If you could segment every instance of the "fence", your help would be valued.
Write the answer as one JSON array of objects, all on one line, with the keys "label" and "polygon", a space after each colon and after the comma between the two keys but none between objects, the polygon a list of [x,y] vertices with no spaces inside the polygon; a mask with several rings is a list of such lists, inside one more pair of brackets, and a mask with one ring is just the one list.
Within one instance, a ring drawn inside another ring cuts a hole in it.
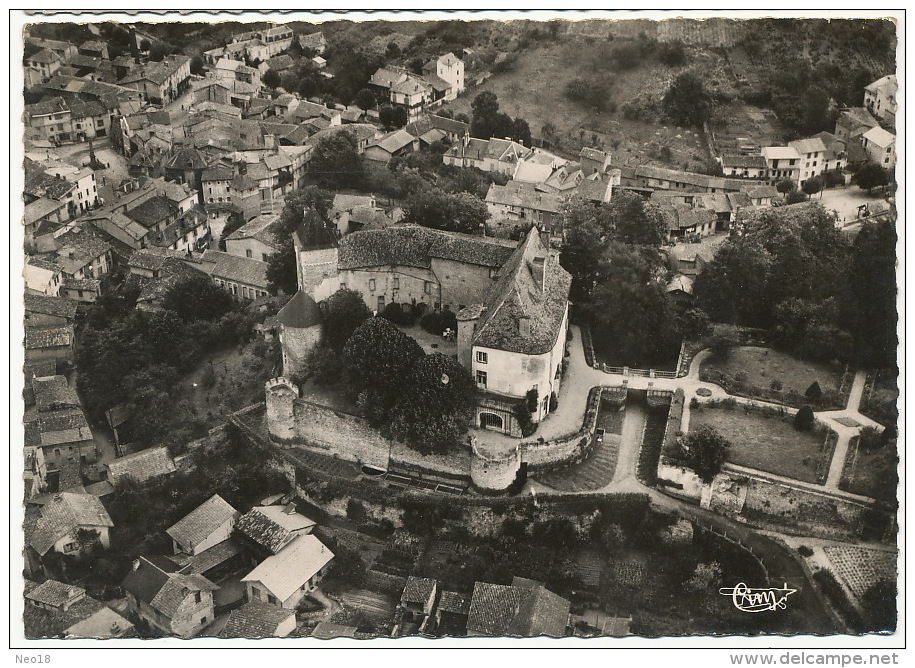
[{"label": "fence", "polygon": [[604,373],[616,375],[621,375],[629,377],[643,377],[650,378],[673,379],[677,378],[677,373],[673,372],[651,369],[641,369],[626,367],[614,367],[604,364],[595,364],[595,368],[601,369]]}]

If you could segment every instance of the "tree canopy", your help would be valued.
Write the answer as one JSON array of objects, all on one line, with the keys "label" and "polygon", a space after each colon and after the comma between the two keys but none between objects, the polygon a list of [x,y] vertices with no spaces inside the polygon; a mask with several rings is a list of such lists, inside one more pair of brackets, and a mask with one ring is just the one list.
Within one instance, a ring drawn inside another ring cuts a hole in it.
[{"label": "tree canopy", "polygon": [[308,165],[308,173],[319,186],[332,189],[349,188],[361,182],[364,177],[364,169],[361,157],[358,153],[356,139],[350,131],[342,130],[322,138],[317,142]]},{"label": "tree canopy", "polygon": [[691,431],[681,439],[679,455],[681,460],[699,476],[706,483],[710,483],[720,471],[726,459],[731,443],[713,427],[709,425],[703,425]]},{"label": "tree canopy", "polygon": [[482,228],[489,216],[485,203],[477,197],[467,192],[448,193],[432,187],[424,187],[414,192],[408,199],[405,206],[405,221],[432,228],[465,233],[476,233]]},{"label": "tree canopy", "polygon": [[323,304],[322,312],[324,325],[324,343],[339,353],[343,350],[345,345],[350,337],[357,328],[372,316],[370,309],[366,306],[361,293],[347,288],[341,288],[327,299]]},{"label": "tree canopy", "polygon": [[197,320],[216,320],[237,307],[237,303],[230,293],[215,284],[211,278],[201,273],[197,275],[190,275],[180,279],[163,295],[162,304],[163,309],[174,313],[187,323]]},{"label": "tree canopy", "polygon": [[862,364],[890,369],[896,365],[897,338],[897,306],[896,249],[897,237],[893,224],[887,221],[865,223],[856,238],[852,249],[850,266],[848,272],[848,282],[851,295],[849,325],[854,334],[856,351]]},{"label": "tree canopy", "polygon": [[513,119],[507,114],[500,111],[497,95],[489,91],[485,91],[478,94],[471,103],[472,111],[470,134],[474,137],[482,139],[497,138],[509,138],[529,146],[531,141],[530,127],[526,121],[520,117]]},{"label": "tree canopy", "polygon": [[457,444],[468,428],[476,402],[476,386],[469,372],[456,359],[438,353],[422,357],[413,367],[408,379],[406,388],[394,407],[387,433],[392,437],[406,443],[424,454],[445,453]]},{"label": "tree canopy", "polygon": [[267,259],[266,277],[270,291],[274,293],[282,292],[288,295],[294,294],[297,290],[297,279],[296,254],[294,244],[291,238],[283,240],[278,251],[270,255]]},{"label": "tree canopy", "polygon": [[346,380],[346,391],[355,401],[368,420],[376,426],[389,419],[396,404],[409,387],[408,379],[414,364],[425,355],[417,342],[402,332],[385,318],[373,317],[360,324],[348,339],[343,349],[343,367]]},{"label": "tree canopy", "polygon": [[887,185],[889,180],[886,170],[877,163],[869,162],[859,168],[852,177],[852,181],[862,189],[870,191],[874,188]]},{"label": "tree canopy", "polygon": [[662,102],[662,108],[671,121],[677,125],[691,127],[700,126],[710,118],[712,107],[712,97],[706,89],[703,81],[697,74],[687,71],[677,76],[671,84],[664,96]]}]

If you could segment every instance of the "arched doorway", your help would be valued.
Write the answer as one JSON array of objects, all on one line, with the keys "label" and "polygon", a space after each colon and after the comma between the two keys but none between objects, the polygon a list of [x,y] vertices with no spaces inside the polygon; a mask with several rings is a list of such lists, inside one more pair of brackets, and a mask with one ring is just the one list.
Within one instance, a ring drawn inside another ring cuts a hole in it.
[{"label": "arched doorway", "polygon": [[481,412],[479,415],[480,425],[482,428],[504,430],[504,421],[501,416],[490,412]]}]

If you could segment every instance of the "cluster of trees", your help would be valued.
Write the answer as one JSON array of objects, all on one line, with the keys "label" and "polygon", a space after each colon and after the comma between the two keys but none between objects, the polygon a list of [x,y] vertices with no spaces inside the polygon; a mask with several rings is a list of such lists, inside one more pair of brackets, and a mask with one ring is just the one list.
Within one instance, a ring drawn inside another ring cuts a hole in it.
[{"label": "cluster of trees", "polygon": [[343,373],[346,381],[345,390],[371,424],[379,428],[386,437],[401,441],[425,454],[446,452],[456,445],[467,430],[476,400],[476,386],[468,371],[453,358],[437,353],[427,356],[416,341],[402,332],[387,319],[374,316],[357,327],[347,341],[342,352]]},{"label": "cluster of trees", "polygon": [[316,144],[307,168],[310,179],[318,186],[333,190],[338,190],[344,188],[358,188],[364,179],[365,173],[362,156],[358,154],[356,138],[352,132],[345,129],[322,138]]},{"label": "cluster of trees", "polygon": [[714,99],[712,95],[707,89],[702,78],[694,72],[688,71],[680,74],[673,81],[666,92],[662,100],[662,109],[665,115],[676,125],[688,127],[700,126],[710,118],[713,109]]},{"label": "cluster of trees", "polygon": [[896,331],[895,231],[891,222],[866,223],[852,245],[836,228],[834,216],[815,203],[798,211],[777,208],[762,212],[741,224],[695,281],[694,289],[698,304],[714,321],[770,329],[777,344],[805,357],[826,360],[836,359],[887,368],[895,366]]},{"label": "cluster of trees", "polygon": [[526,146],[531,146],[531,131],[527,121],[520,117],[512,119],[508,114],[500,111],[497,94],[488,91],[484,91],[476,96],[471,104],[472,110],[470,133],[473,137],[484,139],[495,138],[510,138]]},{"label": "cluster of trees", "polygon": [[174,393],[181,375],[201,359],[207,351],[222,345],[233,345],[249,339],[257,316],[246,312],[236,299],[205,276],[183,278],[168,289],[162,300],[162,310],[151,312],[137,311],[134,306],[139,290],[128,287],[119,295],[105,296],[90,308],[85,325],[77,337],[74,356],[79,372],[77,385],[89,414],[100,420],[104,411],[118,404],[127,404],[133,417],[134,430],[142,442],[152,443],[173,427],[176,419]]},{"label": "cluster of trees", "polygon": [[659,249],[667,234],[666,222],[657,206],[646,202],[634,193],[619,192],[609,204],[594,205],[580,200],[567,203],[561,211],[559,221],[566,234],[566,241],[560,255],[561,264],[573,277],[570,297],[581,316],[590,322],[597,346],[613,346],[608,351],[619,363],[633,366],[650,365],[665,359],[672,347],[676,348],[684,329],[692,329],[705,318],[700,314],[678,314],[666,293],[666,273],[663,269]]},{"label": "cluster of trees", "polygon": [[431,186],[417,190],[408,197],[405,204],[405,222],[410,222],[432,228],[463,233],[476,233],[483,227],[489,215],[485,202],[475,195],[466,192],[448,193]]}]

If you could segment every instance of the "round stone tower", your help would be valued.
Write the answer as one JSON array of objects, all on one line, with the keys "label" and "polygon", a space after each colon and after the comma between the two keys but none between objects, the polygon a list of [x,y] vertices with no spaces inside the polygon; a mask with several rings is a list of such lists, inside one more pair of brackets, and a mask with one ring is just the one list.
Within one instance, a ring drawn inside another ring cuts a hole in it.
[{"label": "round stone tower", "polygon": [[493,493],[505,492],[516,478],[521,467],[522,460],[520,443],[508,445],[495,445],[478,443],[474,437],[471,441],[471,478],[475,487],[484,492]]},{"label": "round stone tower", "polygon": [[265,385],[268,432],[273,439],[280,441],[292,441],[296,435],[294,412],[294,402],[300,396],[297,387],[290,381],[283,377],[277,377],[269,380]]},{"label": "round stone tower", "polygon": [[283,357],[283,373],[285,377],[294,377],[306,372],[306,360],[309,354],[321,340],[322,322],[320,309],[314,300],[301,290],[296,293],[278,313],[276,318],[279,323],[279,339],[281,344]]}]

